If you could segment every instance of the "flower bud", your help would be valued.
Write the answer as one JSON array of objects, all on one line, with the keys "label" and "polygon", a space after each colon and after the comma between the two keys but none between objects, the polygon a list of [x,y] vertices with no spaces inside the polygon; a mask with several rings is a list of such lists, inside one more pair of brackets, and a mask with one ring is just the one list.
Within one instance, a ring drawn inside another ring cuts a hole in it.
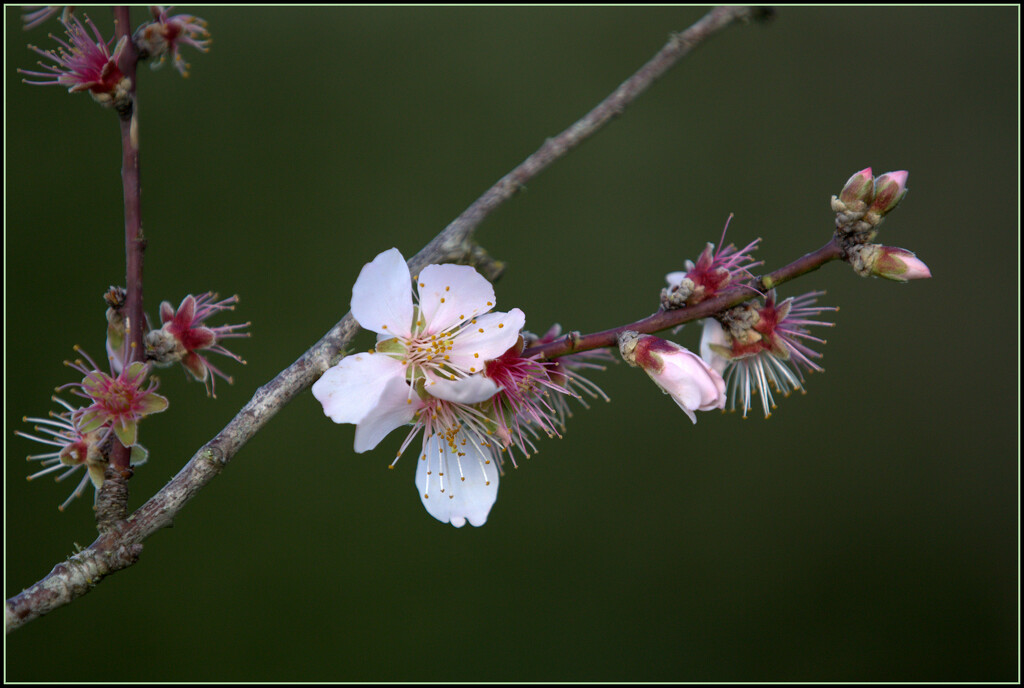
[{"label": "flower bud", "polygon": [[907,193],[906,184],[909,172],[905,171],[897,171],[883,174],[876,179],[874,185],[875,195],[869,210],[882,216],[892,211],[900,202]]},{"label": "flower bud", "polygon": [[872,169],[869,167],[855,174],[849,178],[839,196],[839,198],[843,203],[848,205],[855,202],[860,201],[867,204],[872,202],[874,195],[874,180],[872,176]]},{"label": "flower bud", "polygon": [[873,276],[904,282],[915,279],[931,278],[930,271],[925,263],[916,257],[914,253],[905,249],[874,244],[865,244],[851,249],[848,253],[848,260],[856,273],[864,277]]},{"label": "flower bud", "polygon": [[629,365],[641,367],[662,390],[671,397],[695,424],[695,410],[705,411],[724,407],[726,399],[724,379],[697,355],[674,343],[660,338],[631,331],[626,331],[619,335],[620,354]]},{"label": "flower bud", "polygon": [[904,282],[916,279],[931,278],[931,273],[926,264],[915,256],[913,252],[901,248],[881,246],[873,265],[871,266],[872,274],[891,280]]}]

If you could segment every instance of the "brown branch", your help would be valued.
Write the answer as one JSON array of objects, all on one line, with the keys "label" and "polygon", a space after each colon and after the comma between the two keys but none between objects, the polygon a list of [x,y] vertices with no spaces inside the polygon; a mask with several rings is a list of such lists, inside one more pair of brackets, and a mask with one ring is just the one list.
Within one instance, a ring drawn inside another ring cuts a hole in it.
[{"label": "brown branch", "polygon": [[618,334],[627,330],[650,334],[713,315],[744,302],[783,283],[817,269],[826,263],[841,258],[842,249],[833,238],[820,249],[808,254],[744,287],[733,288],[693,306],[670,310],[662,310],[635,322],[592,334],[582,335],[577,332],[571,332],[551,342],[526,349],[522,355],[527,357],[536,356],[551,359],[568,354],[600,348],[617,346]]},{"label": "brown branch", "polygon": [[[312,384],[328,368],[359,327],[349,313],[318,342],[272,380],[258,389],[252,398],[219,434],[202,447],[170,482],[126,520],[119,523],[85,549],[53,569],[44,579],[6,602],[5,624],[7,633],[89,592],[102,577],[132,564],[140,554],[143,541],[159,529],[171,524],[178,511],[223,469],[240,448],[284,406]],[[680,59],[713,34],[740,20],[744,21],[760,14],[752,8],[715,8],[683,33],[673,34],[667,44],[652,59],[584,117],[553,138],[495,184],[408,262],[414,275],[431,263],[464,262],[474,264],[492,278],[502,267],[472,243],[472,234],[483,219],[537,174],[599,130]]]},{"label": "brown branch", "polygon": [[[118,6],[114,8],[115,22],[115,39],[119,41],[127,37],[127,42],[118,66],[126,78],[130,80],[130,96],[127,106],[118,109],[122,151],[122,167],[121,174],[123,191],[126,270],[126,299],[124,307],[127,349],[124,353],[124,365],[144,359],[145,320],[143,302],[143,255],[145,248],[141,219],[141,196],[136,85],[137,52],[131,37],[130,12],[128,6]],[[126,475],[129,470],[131,449],[115,440],[109,459],[110,465]],[[98,501],[107,501],[102,490]]]}]

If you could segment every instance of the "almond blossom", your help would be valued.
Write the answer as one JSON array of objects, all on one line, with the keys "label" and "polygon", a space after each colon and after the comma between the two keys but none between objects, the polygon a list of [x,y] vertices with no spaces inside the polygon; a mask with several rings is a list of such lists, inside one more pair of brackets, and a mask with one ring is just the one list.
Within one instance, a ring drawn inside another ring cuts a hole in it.
[{"label": "almond blossom", "polygon": [[474,405],[492,398],[501,387],[484,374],[487,362],[503,355],[518,342],[526,317],[520,309],[494,313],[495,297],[492,285],[471,267],[448,264],[427,266],[415,279],[417,286],[415,298],[412,287],[413,278],[399,250],[389,249],[364,266],[353,288],[351,312],[361,326],[378,334],[375,350],[346,356],[313,384],[312,392],[333,422],[356,424],[354,448],[359,454],[374,448],[390,431],[412,422],[413,427],[402,446],[403,451],[422,428],[423,450],[418,464],[416,486],[429,513],[445,523],[482,525],[497,495],[498,446],[487,438],[498,426]]},{"label": "almond blossom", "polygon": [[352,314],[361,326],[378,334],[378,343],[371,353],[348,356],[326,372],[313,386],[313,393],[334,423],[356,423],[355,451],[360,453],[372,449],[392,430],[411,421],[415,413],[413,384],[421,381],[424,394],[452,401],[470,404],[486,400],[499,390],[494,382],[482,376],[486,361],[500,356],[516,342],[526,318],[521,309],[490,313],[496,302],[492,285],[471,267],[448,264],[427,266],[417,278],[417,297],[414,303],[411,274],[399,250],[389,249],[364,266],[354,286],[351,304]]}]

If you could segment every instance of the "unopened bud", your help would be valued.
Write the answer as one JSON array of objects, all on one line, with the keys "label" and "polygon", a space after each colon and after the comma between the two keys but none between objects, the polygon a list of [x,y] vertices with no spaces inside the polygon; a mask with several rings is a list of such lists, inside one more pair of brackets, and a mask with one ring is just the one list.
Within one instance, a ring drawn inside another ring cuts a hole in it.
[{"label": "unopened bud", "polygon": [[858,201],[868,204],[872,202],[874,195],[874,180],[872,176],[872,169],[869,167],[853,175],[846,183],[839,196],[839,200],[848,205]]},{"label": "unopened bud", "polygon": [[907,193],[906,184],[909,172],[905,171],[887,172],[877,178],[874,185],[875,196],[868,211],[883,216],[892,211],[900,202]]},{"label": "unopened bud", "polygon": [[913,252],[905,249],[874,244],[866,244],[852,248],[848,254],[849,261],[855,272],[864,277],[871,276],[881,277],[895,281],[905,282],[910,280],[930,278],[931,274],[926,264],[915,256]]},{"label": "unopened bud", "polygon": [[725,408],[725,384],[720,374],[695,354],[672,342],[653,336],[626,330],[619,335],[620,354],[630,365],[641,367],[665,394],[670,395],[677,405],[685,412],[692,422],[696,423],[695,411],[706,411],[716,408]]},{"label": "unopened bud", "polygon": [[905,282],[909,280],[931,278],[931,272],[925,263],[916,257],[914,253],[905,249],[893,247],[882,246],[872,268],[872,274],[891,280]]}]

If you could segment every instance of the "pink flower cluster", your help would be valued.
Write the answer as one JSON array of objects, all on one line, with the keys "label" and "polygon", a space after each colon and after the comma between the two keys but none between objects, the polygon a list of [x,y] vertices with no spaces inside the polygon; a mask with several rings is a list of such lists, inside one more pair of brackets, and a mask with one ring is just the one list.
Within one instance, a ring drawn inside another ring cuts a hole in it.
[{"label": "pink flower cluster", "polygon": [[146,416],[167,410],[168,400],[155,392],[159,383],[147,377],[150,365],[139,362],[132,363],[115,374],[102,373],[89,356],[76,347],[85,359],[65,363],[85,376],[80,382],[70,383],[59,388],[85,400],[86,406],[76,407],[57,397],[52,398],[65,409],[49,418],[24,418],[26,422],[36,422],[35,430],[39,436],[16,431],[19,436],[55,447],[57,451],[28,456],[28,460],[39,460],[44,469],[30,476],[29,480],[66,468],[57,480],[64,480],[82,467],[86,468],[86,474],[68,499],[60,507],[61,511],[76,497],[81,495],[90,479],[97,489],[102,485],[114,437],[131,450],[131,462],[136,465],[144,463],[149,453],[137,443],[139,421]]}]

